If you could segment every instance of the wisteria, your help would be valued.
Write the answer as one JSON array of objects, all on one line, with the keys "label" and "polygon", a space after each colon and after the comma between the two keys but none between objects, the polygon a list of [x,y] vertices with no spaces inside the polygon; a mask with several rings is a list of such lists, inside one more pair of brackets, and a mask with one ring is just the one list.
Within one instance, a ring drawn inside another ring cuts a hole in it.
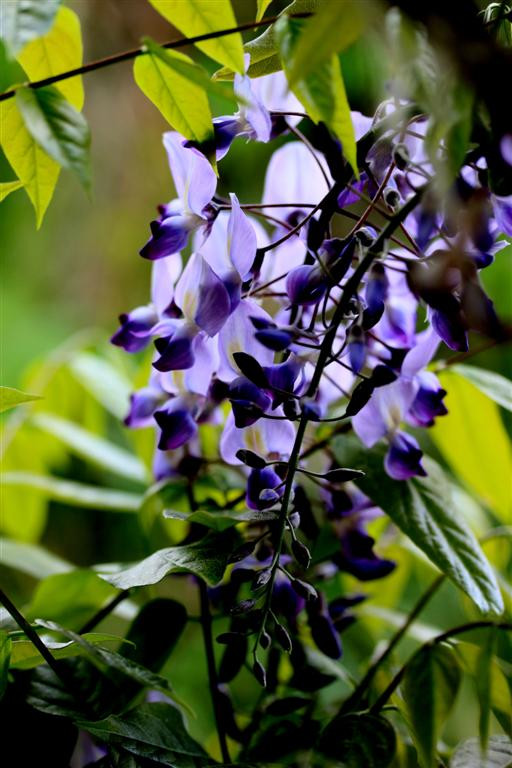
[{"label": "wisteria", "polygon": [[[163,135],[177,198],[161,206],[140,256],[153,261],[151,302],[124,315],[111,341],[131,353],[155,345],[149,385],[133,394],[126,424],[132,427],[156,427],[155,479],[185,477],[190,483],[210,469],[201,449],[201,425],[222,425],[218,460],[236,468],[244,478],[246,507],[262,515],[246,529],[246,541],[233,555],[234,566],[227,581],[209,592],[212,603],[232,613],[230,630],[217,639],[229,646],[220,669],[220,682],[234,678],[251,650],[254,675],[264,685],[268,674],[258,656],[274,640],[292,654],[294,669],[300,669],[301,652],[296,623],[307,621],[314,643],[327,657],[338,658],[343,651],[339,635],[355,619],[350,609],[365,597],[350,594],[330,601],[307,581],[313,573],[318,583],[343,570],[362,581],[383,578],[396,566],[378,555],[366,525],[383,512],[353,484],[359,469],[339,467],[322,435],[353,432],[364,447],[386,443],[385,472],[396,481],[426,475],[419,435],[447,413],[436,367],[450,364],[450,350],[460,359],[468,352],[468,334],[473,330],[493,345],[506,334],[481,283],[480,274],[506,244],[500,233],[512,235],[512,197],[497,197],[488,190],[485,160],[476,154],[443,189],[425,145],[430,120],[396,97],[381,104],[372,118],[353,111],[359,173],[346,162],[341,144],[322,126],[315,126],[303,115],[309,138],[297,127],[304,108],[287,90],[282,72],[251,80],[246,76],[235,75],[235,92],[241,103],[238,114],[214,119],[214,148],[222,178],[222,159],[237,138],[278,144],[268,163],[261,202],[242,203],[234,190],[226,199],[216,195],[217,178],[207,155],[213,151],[172,132]],[[319,528],[308,497],[312,486],[339,543],[337,551],[316,564],[307,546]]]}]

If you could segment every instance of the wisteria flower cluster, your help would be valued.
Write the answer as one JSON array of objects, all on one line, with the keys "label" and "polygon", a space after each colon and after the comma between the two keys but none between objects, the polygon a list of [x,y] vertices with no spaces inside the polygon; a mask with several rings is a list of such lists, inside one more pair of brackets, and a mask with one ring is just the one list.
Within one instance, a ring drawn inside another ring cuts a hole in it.
[{"label": "wisteria flower cluster", "polygon": [[445,392],[431,367],[436,354],[452,350],[459,356],[467,352],[470,331],[500,340],[505,333],[479,278],[504,244],[499,233],[512,234],[512,198],[498,198],[487,189],[485,161],[476,155],[441,195],[425,145],[428,119],[396,99],[381,104],[373,118],[353,112],[360,170],[357,176],[344,158],[342,145],[321,125],[316,126],[304,116],[308,139],[297,126],[303,108],[287,90],[283,73],[252,80],[237,74],[234,87],[241,104],[238,114],[214,119],[215,151],[222,175],[222,160],[237,137],[278,144],[267,166],[261,203],[242,204],[234,191],[225,199],[216,193],[218,179],[204,148],[171,131],[163,136],[177,197],[162,206],[140,255],[152,262],[151,302],[124,315],[111,341],[131,353],[155,345],[149,385],[133,394],[126,422],[131,428],[155,426],[157,438],[153,472],[157,479],[184,477],[191,480],[209,468],[201,453],[200,431],[203,424],[222,425],[219,460],[239,468],[246,478],[245,505],[261,516],[247,528],[247,541],[233,553],[230,579],[210,591],[211,602],[231,612],[231,629],[217,639],[230,647],[220,668],[220,681],[231,681],[245,660],[250,635],[254,635],[253,672],[263,685],[268,673],[258,659],[258,647],[267,648],[273,638],[292,654],[294,667],[299,669],[304,652],[294,639],[298,621],[307,621],[313,641],[327,656],[338,658],[342,651],[339,634],[354,620],[350,609],[364,597],[350,594],[328,602],[306,579],[311,556],[306,542],[313,539],[317,525],[308,496],[307,483],[315,485],[340,547],[315,569],[320,580],[341,569],[363,581],[385,577],[396,565],[378,556],[366,526],[382,512],[353,482],[362,472],[338,466],[321,435],[328,424],[334,433],[353,431],[364,447],[386,443],[385,472],[397,482],[426,474],[417,434],[446,414]]}]

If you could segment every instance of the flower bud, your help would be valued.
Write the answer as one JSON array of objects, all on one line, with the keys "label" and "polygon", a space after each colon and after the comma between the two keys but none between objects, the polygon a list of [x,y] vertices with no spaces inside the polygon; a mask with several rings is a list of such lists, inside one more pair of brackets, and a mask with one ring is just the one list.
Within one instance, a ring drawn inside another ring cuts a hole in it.
[{"label": "flower bud", "polygon": [[275,627],[275,636],[278,642],[284,651],[288,653],[292,652],[292,642],[290,637],[286,629],[280,623],[276,622]]},{"label": "flower bud", "polygon": [[256,601],[253,599],[247,599],[241,601],[230,610],[231,615],[235,616],[245,614],[249,612],[254,606]]},{"label": "flower bud", "polygon": [[260,637],[259,643],[261,647],[265,650],[270,646],[271,642],[271,638],[269,634],[268,634],[264,629]]},{"label": "flower bud", "polygon": [[240,449],[236,453],[236,457],[246,465],[252,468],[259,469],[263,469],[267,463],[264,459],[254,452],[249,450]]},{"label": "flower bud", "polygon": [[256,590],[260,588],[265,586],[270,580],[272,575],[272,569],[268,568],[270,569],[265,569],[256,574],[251,587],[252,590]]},{"label": "flower bud", "polygon": [[297,400],[293,398],[284,401],[283,406],[283,411],[285,416],[290,420],[297,420],[300,415],[300,408]]},{"label": "flower bud", "polygon": [[316,589],[308,583],[299,579],[294,579],[292,582],[292,586],[296,593],[302,597],[309,601],[318,600],[318,593]]},{"label": "flower bud", "polygon": [[409,151],[406,145],[401,142],[394,147],[392,155],[392,159],[396,166],[400,170],[405,170],[410,162],[410,158]]},{"label": "flower bud", "polygon": [[264,502],[266,506],[275,504],[275,503],[279,502],[280,498],[279,494],[274,490],[270,488],[265,488],[260,492],[259,497],[260,501]]},{"label": "flower bud", "polygon": [[259,660],[255,660],[252,668],[254,676],[258,682],[262,687],[266,687],[266,673],[265,669]]},{"label": "flower bud", "polygon": [[387,187],[383,193],[383,197],[386,205],[394,211],[399,207],[401,199],[400,193],[396,189],[392,187]]},{"label": "flower bud", "polygon": [[292,541],[291,547],[293,554],[295,558],[301,567],[305,570],[308,568],[311,560],[311,555],[307,547],[303,543],[296,539]]},{"label": "flower bud", "polygon": [[301,520],[299,512],[295,510],[295,511],[291,513],[288,517],[288,521],[291,527],[295,529],[296,529],[300,526],[300,522]]},{"label": "flower bud", "polygon": [[355,237],[360,243],[363,247],[369,247],[373,244],[377,237],[377,232],[373,227],[365,226],[358,229],[354,234]]}]

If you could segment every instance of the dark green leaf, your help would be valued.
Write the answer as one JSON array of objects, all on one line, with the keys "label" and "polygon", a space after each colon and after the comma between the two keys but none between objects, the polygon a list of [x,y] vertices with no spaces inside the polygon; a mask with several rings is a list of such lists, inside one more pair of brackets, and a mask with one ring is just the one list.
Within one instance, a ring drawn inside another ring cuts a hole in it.
[{"label": "dark green leaf", "polygon": [[190,572],[202,578],[210,585],[218,583],[222,578],[230,555],[237,540],[231,530],[220,534],[210,534],[197,542],[187,545],[166,548],[158,551],[142,561],[124,570],[111,574],[99,574],[108,582],[121,589],[128,589],[132,587],[145,586],[157,583],[171,572]]},{"label": "dark green leaf", "polygon": [[102,720],[93,722],[82,721],[77,724],[102,741],[112,744],[121,746],[137,755],[151,757],[155,755],[154,749],[161,750],[165,753],[173,752],[179,755],[189,755],[193,757],[204,758],[208,757],[200,745],[191,738],[185,729],[181,714],[175,707],[162,703],[147,703],[140,705],[135,709],[121,716],[112,715]]},{"label": "dark green leaf", "polygon": [[437,744],[445,721],[452,708],[461,680],[461,673],[455,656],[452,650],[445,646],[436,645],[421,647],[407,666],[402,688],[405,702],[413,731],[414,739],[421,757],[423,768],[435,768],[437,764]]},{"label": "dark green leaf", "polygon": [[368,714],[352,714],[335,718],[326,727],[321,734],[318,746],[319,750],[330,757],[340,761],[347,768],[387,768],[393,760],[396,748],[396,739],[394,730],[390,723],[384,718]]},{"label": "dark green leaf", "polygon": [[90,570],[77,570],[70,573],[52,575],[41,582],[37,587],[30,604],[24,613],[30,622],[36,618],[55,621],[70,627],[79,627],[106,602],[116,594],[115,590]]},{"label": "dark green leaf", "polygon": [[454,753],[450,762],[450,768],[509,768],[512,763],[512,740],[506,736],[496,735],[490,738],[486,756],[482,755],[479,743],[477,739],[471,739],[458,745]]},{"label": "dark green leaf", "polygon": [[56,88],[49,86],[37,89],[23,88],[16,91],[16,102],[28,131],[40,147],[59,164],[75,172],[84,186],[88,188],[90,184],[89,157],[90,134],[87,122],[81,113],[72,106]]},{"label": "dark green leaf", "polygon": [[439,466],[426,457],[424,463],[429,476],[408,481],[395,481],[388,477],[383,468],[385,449],[379,446],[375,449],[369,450],[361,446],[355,438],[342,437],[335,440],[333,445],[335,456],[339,463],[363,470],[367,475],[356,483],[429,558],[444,573],[473,600],[479,609],[485,612],[501,613],[503,609],[503,600],[493,572],[479,544],[467,525],[459,519],[452,499],[451,488]]},{"label": "dark green leaf", "polygon": [[174,600],[166,598],[157,598],[145,604],[135,618],[128,631],[125,639],[130,642],[121,649],[121,653],[124,657],[148,668],[153,671],[158,671],[163,665],[169,656],[186,626],[187,620],[187,611],[183,605]]},{"label": "dark green leaf", "polygon": [[185,521],[189,523],[196,523],[220,532],[234,526],[240,522],[266,522],[277,519],[276,513],[269,510],[230,510],[208,511],[198,510],[192,513],[187,513],[174,510],[164,510],[164,517],[171,519]]},{"label": "dark green leaf", "polygon": [[488,743],[489,733],[489,725],[492,702],[492,672],[493,658],[496,641],[496,632],[492,627],[485,635],[485,639],[478,656],[475,673],[475,678],[480,708],[479,725],[479,733],[481,748],[485,752]]},{"label": "dark green leaf", "polygon": [[4,694],[7,684],[12,645],[11,639],[6,632],[0,630],[0,701]]},{"label": "dark green leaf", "polygon": [[5,40],[12,54],[16,54],[27,43],[34,38],[44,35],[52,25],[61,0],[10,0],[2,3],[2,24],[0,28],[1,38]]},{"label": "dark green leaf", "polygon": [[[45,639],[45,644],[56,659],[65,659],[86,654],[97,644],[104,646],[108,644],[117,644],[123,640],[115,635],[101,633],[87,633],[78,639],[63,642]],[[30,669],[46,663],[30,641],[24,639],[13,641],[11,657],[11,667],[18,669]]]}]

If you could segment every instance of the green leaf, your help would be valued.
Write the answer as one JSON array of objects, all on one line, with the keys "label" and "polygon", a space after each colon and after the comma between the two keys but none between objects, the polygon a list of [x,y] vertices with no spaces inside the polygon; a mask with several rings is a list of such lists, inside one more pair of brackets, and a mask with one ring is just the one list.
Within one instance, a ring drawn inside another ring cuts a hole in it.
[{"label": "green leaf", "polygon": [[[336,135],[341,141],[344,155],[357,175],[357,150],[350,109],[347,98],[338,57],[332,54],[329,59],[324,59],[301,80],[296,79],[291,87],[298,99],[305,107],[310,117],[316,122],[324,122]],[[290,82],[289,63],[293,61],[303,38],[306,21],[301,19],[294,19],[282,16],[276,24],[276,33],[286,75]]]},{"label": "green leaf", "polygon": [[128,411],[130,394],[133,388],[130,381],[117,367],[107,360],[91,353],[85,352],[79,354],[71,360],[69,367],[76,379],[98,402],[118,419],[124,418]]},{"label": "green leaf", "polygon": [[114,589],[90,570],[80,569],[69,573],[52,575],[40,582],[35,591],[31,601],[25,612],[26,617],[29,621],[40,619],[55,621],[70,627],[79,627],[110,599],[116,594]]},{"label": "green leaf", "polygon": [[16,91],[15,100],[29,133],[41,148],[60,165],[74,171],[87,189],[90,185],[89,160],[90,133],[86,120],[62,95],[54,86],[48,86],[39,89],[21,88]]},{"label": "green leaf", "polygon": [[364,5],[356,0],[343,0],[343,2],[325,2],[321,4],[313,17],[304,21],[300,37],[290,59],[286,63],[290,85],[294,85],[305,78],[333,55],[343,51],[356,41],[364,29],[366,21]]},{"label": "green leaf", "polygon": [[0,702],[7,686],[8,678],[8,673],[10,665],[10,660],[12,648],[12,641],[6,632],[0,630]]},{"label": "green leaf", "polygon": [[507,410],[512,411],[512,382],[499,374],[495,372],[484,369],[471,365],[456,365],[451,370],[468,380],[487,396]]},{"label": "green leaf", "polygon": [[[196,82],[202,72],[202,68],[185,55],[174,51],[168,51],[148,41],[146,45],[150,52],[146,55],[136,58],[134,62],[134,77],[138,86],[159,110],[172,127],[182,134],[185,138],[200,142],[208,140],[213,134],[212,117],[205,89]],[[204,77],[208,80],[205,72]]]},{"label": "green leaf", "polygon": [[1,146],[9,163],[21,182],[35,210],[37,229],[41,224],[46,210],[53,195],[60,171],[60,166],[40,148],[27,129],[15,99],[0,103],[0,124],[2,128],[0,135]]},{"label": "green leaf", "polygon": [[273,0],[257,0],[257,11],[256,20],[259,21],[262,19],[268,6],[269,6],[272,1]]},{"label": "green leaf", "polygon": [[512,742],[509,737],[501,735],[495,735],[490,738],[486,756],[482,755],[479,743],[477,739],[470,739],[458,745],[450,761],[450,768],[509,768],[512,763]]},{"label": "green leaf", "polygon": [[222,578],[227,565],[229,556],[235,547],[236,538],[230,530],[220,534],[209,534],[199,541],[191,544],[161,549],[142,561],[126,569],[113,573],[100,573],[101,577],[118,588],[125,589],[159,583],[169,573],[178,572],[190,572],[202,578],[210,585],[217,584]]},{"label": "green leaf", "polygon": [[0,202],[2,202],[10,193],[19,189],[23,188],[23,184],[19,179],[11,181],[0,182]]},{"label": "green leaf", "polygon": [[81,427],[71,422],[48,413],[38,413],[32,418],[32,423],[45,432],[52,435],[66,445],[73,453],[105,470],[111,471],[121,476],[144,483],[147,478],[146,470],[142,463],[129,452]]},{"label": "green leaf", "polygon": [[[121,746],[125,749],[143,757],[155,757],[155,749],[168,754],[173,753],[200,758],[208,758],[206,754],[200,745],[191,738],[185,729],[182,716],[176,708],[163,703],[146,703],[120,716],[114,715],[99,721],[80,721],[78,725],[102,741],[112,744]],[[169,765],[174,763],[163,763]]]},{"label": "green leaf", "polygon": [[6,472],[0,475],[1,482],[6,486],[25,487],[39,490],[46,498],[64,503],[68,505],[86,508],[99,509],[114,512],[137,512],[142,502],[142,496],[132,493],[78,483],[46,475],[38,475],[26,472]]},{"label": "green leaf", "polygon": [[165,518],[203,525],[213,530],[220,532],[232,527],[241,522],[262,523],[278,519],[275,513],[269,510],[220,510],[216,511],[200,510],[190,513],[167,509],[163,511]]},{"label": "green leaf", "polygon": [[0,549],[2,565],[5,567],[10,567],[37,579],[41,579],[57,573],[65,573],[73,569],[73,565],[41,547],[37,545],[12,540],[5,538],[0,538]]},{"label": "green leaf", "polygon": [[395,481],[388,477],[383,468],[385,448],[380,446],[370,451],[362,446],[355,438],[341,437],[334,440],[333,449],[340,466],[350,466],[366,472],[366,476],[356,483],[427,556],[435,565],[469,596],[481,611],[499,613],[503,612],[503,600],[493,572],[477,540],[465,522],[459,519],[452,497],[451,488],[439,466],[426,456],[423,462],[429,476],[413,478],[409,481]]},{"label": "green leaf", "polygon": [[496,643],[496,632],[492,627],[486,634],[485,640],[478,656],[475,673],[475,677],[480,708],[479,725],[479,730],[480,744],[483,751],[487,749],[489,734],[489,723],[491,710],[492,694],[492,666],[494,651]]},{"label": "green leaf", "polygon": [[[187,37],[192,37],[236,27],[237,23],[233,11],[230,0],[181,0],[177,2],[173,0],[150,0],[151,5],[166,19]],[[236,33],[197,43],[198,48],[213,59],[241,74],[244,72],[243,50],[242,39],[240,33]]]},{"label": "green leaf", "polygon": [[461,672],[453,652],[446,646],[435,645],[422,647],[407,665],[402,687],[405,703],[423,768],[434,768],[438,765],[436,757],[437,745],[444,723],[452,708],[461,680]]},{"label": "green leaf", "polygon": [[10,0],[2,3],[2,21],[0,32],[2,39],[6,41],[12,54],[16,54],[25,45],[31,40],[45,34],[51,26],[60,4],[61,0],[20,0]]},{"label": "green leaf", "polygon": [[[260,35],[244,45],[244,52],[250,54],[250,64],[247,74],[253,78],[259,77],[282,69],[275,29],[275,23]],[[320,0],[295,0],[289,5],[278,15],[314,12],[321,4]],[[232,68],[228,66],[216,72],[214,78],[220,80],[233,80]]]},{"label": "green leaf", "polygon": [[4,386],[0,386],[0,413],[19,405],[28,402],[41,399],[40,395],[34,395],[26,393],[14,388]]},{"label": "green leaf", "polygon": [[501,419],[498,407],[469,380],[453,371],[444,371],[439,376],[441,383],[448,393],[445,401],[449,414],[436,421],[430,432],[431,437],[453,471],[474,493],[484,501],[505,525],[511,521],[512,496],[510,492],[510,468],[512,464],[512,453],[509,439]]},{"label": "green leaf", "polygon": [[392,763],[396,748],[396,739],[394,730],[390,723],[382,717],[369,714],[352,714],[334,718],[321,733],[318,749],[325,754],[334,759],[341,761],[346,768],[386,768]]},{"label": "green leaf", "polygon": [[[103,645],[109,643],[118,644],[122,639],[114,635],[102,633],[87,633],[82,636],[79,636],[83,643],[73,640],[62,642],[45,639],[45,644],[55,658],[58,659],[70,658],[85,654],[84,643],[87,643],[91,648],[94,644]],[[24,670],[31,669],[46,663],[45,661],[29,640],[14,640],[12,645],[11,664],[11,668]]]},{"label": "green leaf", "polygon": [[[18,56],[18,60],[31,81],[39,80],[59,74],[63,72],[75,69],[81,66],[83,50],[81,34],[80,21],[76,13],[67,7],[60,7],[50,30],[43,37],[38,37],[26,45]],[[76,76],[55,84],[55,88],[78,110],[82,109],[84,101],[84,92],[81,76]]]}]

